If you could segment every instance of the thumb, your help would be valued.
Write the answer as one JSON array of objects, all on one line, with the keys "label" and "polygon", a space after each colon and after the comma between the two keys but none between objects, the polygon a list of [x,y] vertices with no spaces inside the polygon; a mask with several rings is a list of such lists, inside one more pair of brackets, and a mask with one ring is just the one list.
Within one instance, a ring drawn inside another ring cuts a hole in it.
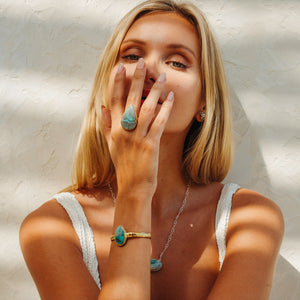
[{"label": "thumb", "polygon": [[101,107],[102,119],[102,127],[104,135],[109,145],[110,134],[111,130],[111,111],[109,109],[102,105]]}]

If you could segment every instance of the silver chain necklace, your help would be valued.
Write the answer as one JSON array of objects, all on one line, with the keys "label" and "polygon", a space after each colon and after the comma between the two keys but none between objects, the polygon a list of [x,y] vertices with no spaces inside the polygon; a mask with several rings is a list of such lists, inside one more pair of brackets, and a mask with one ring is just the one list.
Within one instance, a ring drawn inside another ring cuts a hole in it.
[{"label": "silver chain necklace", "polygon": [[[151,272],[156,272],[161,270],[162,268],[162,258],[165,252],[168,248],[172,239],[179,218],[183,210],[187,200],[189,193],[191,183],[189,182],[187,185],[184,198],[181,205],[175,218],[171,229],[166,243],[164,247],[164,248],[160,254],[159,259],[152,259],[150,260],[151,266]],[[109,189],[115,205],[116,202],[116,197],[114,193],[110,184],[108,184]]]}]

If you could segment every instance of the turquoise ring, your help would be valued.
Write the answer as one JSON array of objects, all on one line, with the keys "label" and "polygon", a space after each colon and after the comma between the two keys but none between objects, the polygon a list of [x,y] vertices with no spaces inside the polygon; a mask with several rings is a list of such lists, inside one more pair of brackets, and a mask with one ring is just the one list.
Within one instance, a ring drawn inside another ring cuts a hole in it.
[{"label": "turquoise ring", "polygon": [[125,111],[122,117],[121,121],[121,125],[125,131],[131,131],[135,129],[137,125],[137,118],[135,110],[133,105],[130,105]]}]

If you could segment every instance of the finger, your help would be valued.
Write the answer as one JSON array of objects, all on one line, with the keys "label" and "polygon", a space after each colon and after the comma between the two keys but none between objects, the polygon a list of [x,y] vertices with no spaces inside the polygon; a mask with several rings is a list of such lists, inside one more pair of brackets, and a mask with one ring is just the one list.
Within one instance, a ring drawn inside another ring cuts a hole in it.
[{"label": "finger", "polygon": [[157,80],[151,89],[149,94],[146,99],[141,108],[139,118],[139,126],[138,130],[142,136],[144,136],[148,133],[149,126],[153,119],[154,113],[161,95],[166,79],[166,74],[162,73]]},{"label": "finger", "polygon": [[162,134],[165,128],[171,112],[173,106],[174,100],[174,93],[171,91],[168,95],[166,99],[163,103],[160,110],[152,124],[148,134],[148,138],[153,140],[154,141],[159,142]]},{"label": "finger", "polygon": [[121,62],[118,67],[117,72],[115,76],[112,89],[112,93],[111,97],[110,102],[111,117],[113,122],[119,122],[123,113],[124,109],[124,100],[123,102],[124,96],[125,85],[126,75],[126,71],[124,66]]},{"label": "finger", "polygon": [[102,130],[105,137],[109,145],[110,140],[111,124],[111,111],[102,105],[101,107],[102,117]]},{"label": "finger", "polygon": [[145,63],[143,58],[140,58],[138,61],[135,72],[134,73],[130,88],[127,99],[126,108],[131,105],[133,105],[137,113],[139,111],[144,84],[145,80],[146,72]]}]

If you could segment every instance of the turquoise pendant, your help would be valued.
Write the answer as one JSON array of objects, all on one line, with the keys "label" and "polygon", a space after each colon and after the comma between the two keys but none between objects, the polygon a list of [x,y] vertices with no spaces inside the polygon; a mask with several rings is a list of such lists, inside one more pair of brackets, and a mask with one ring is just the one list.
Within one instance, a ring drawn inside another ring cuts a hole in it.
[{"label": "turquoise pendant", "polygon": [[130,105],[125,111],[123,115],[121,120],[121,124],[124,129],[129,131],[134,130],[137,124],[137,119],[135,110],[133,105]]},{"label": "turquoise pendant", "polygon": [[155,259],[151,259],[150,261],[151,265],[151,272],[157,272],[161,270],[162,268],[162,262],[159,260]]}]

